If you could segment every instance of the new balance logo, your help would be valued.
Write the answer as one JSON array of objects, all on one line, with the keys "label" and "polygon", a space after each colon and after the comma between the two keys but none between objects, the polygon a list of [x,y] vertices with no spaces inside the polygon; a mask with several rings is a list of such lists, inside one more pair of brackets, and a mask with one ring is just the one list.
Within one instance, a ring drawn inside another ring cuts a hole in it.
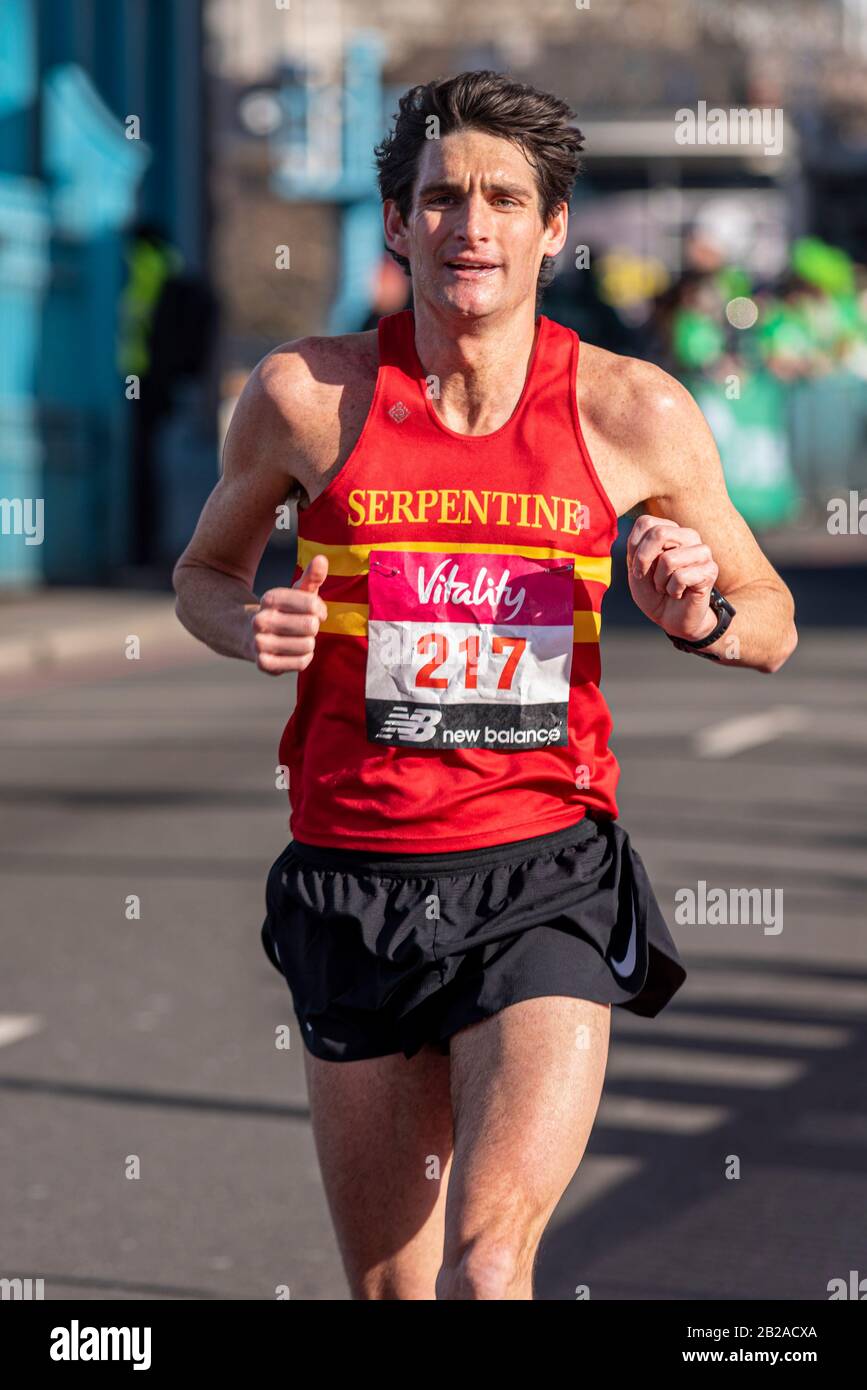
[{"label": "new balance logo", "polygon": [[378,740],[388,738],[396,734],[403,741],[422,743],[434,738],[437,726],[442,718],[442,712],[435,709],[423,709],[411,713],[407,705],[395,705],[386,717],[377,736]]}]

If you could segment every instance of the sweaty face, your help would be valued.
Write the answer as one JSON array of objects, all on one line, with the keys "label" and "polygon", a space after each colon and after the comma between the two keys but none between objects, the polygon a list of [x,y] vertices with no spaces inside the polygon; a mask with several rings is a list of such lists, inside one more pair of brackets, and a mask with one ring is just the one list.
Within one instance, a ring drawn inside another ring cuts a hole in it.
[{"label": "sweaty face", "polygon": [[483,317],[534,299],[542,256],[559,252],[567,235],[564,209],[547,228],[543,226],[533,168],[519,148],[508,141],[471,129],[426,142],[420,157],[410,214],[405,226],[392,204],[386,208],[386,228],[390,246],[410,260],[414,298],[426,298],[432,305],[468,317]]}]

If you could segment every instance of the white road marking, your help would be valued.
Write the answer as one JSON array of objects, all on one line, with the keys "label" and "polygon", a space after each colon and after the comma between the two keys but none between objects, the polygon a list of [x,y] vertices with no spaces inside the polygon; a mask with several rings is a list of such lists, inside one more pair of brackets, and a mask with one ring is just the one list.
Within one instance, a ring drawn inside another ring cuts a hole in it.
[{"label": "white road marking", "polygon": [[670,1012],[666,1011],[656,1018],[640,1018],[634,1015],[624,1020],[618,1038],[628,1041],[631,1036],[644,1033],[663,1043],[667,1038],[684,1037],[734,1041],[742,1045],[757,1044],[808,1049],[838,1049],[848,1046],[854,1039],[853,1030],[834,1026],[774,1020],[699,1014],[682,1009]]},{"label": "white road marking", "polygon": [[795,1059],[718,1052],[689,1048],[655,1046],[643,1043],[634,1045],[620,1041],[610,1056],[607,1075],[611,1079],[633,1082],[643,1080],[665,1081],[672,1084],[704,1084],[719,1087],[730,1086],[752,1090],[772,1089],[792,1084],[804,1074],[805,1066]]},{"label": "white road marking", "polygon": [[694,744],[697,755],[704,758],[722,758],[771,741],[786,734],[798,732],[807,726],[810,712],[800,707],[790,706],[776,706],[762,712],[730,719],[700,731],[694,737]]},{"label": "white road marking", "polygon": [[0,1047],[12,1044],[41,1030],[43,1022],[39,1016],[33,1015],[0,1015]]},{"label": "white road marking", "polygon": [[638,1177],[645,1166],[641,1160],[632,1156],[618,1155],[599,1157],[589,1154],[584,1156],[579,1167],[557,1206],[555,1229],[583,1210],[589,1209],[612,1193],[618,1187]]},{"label": "white road marking", "polygon": [[836,1019],[853,1015],[861,1017],[867,1015],[867,985],[858,980],[838,978],[812,978],[808,976],[772,977],[763,972],[754,973],[726,969],[712,972],[695,971],[690,978],[690,1003],[695,1007],[707,1002],[722,1003],[730,1007],[734,1000],[736,1007],[759,1004],[764,1014],[783,1011],[809,1011]]},{"label": "white road marking", "polygon": [[613,1128],[686,1135],[704,1133],[719,1127],[730,1118],[730,1111],[723,1107],[663,1100],[652,1100],[637,1096],[607,1094],[602,1097],[596,1124],[603,1129]]},{"label": "white road marking", "polygon": [[785,734],[797,734],[806,727],[810,712],[795,705],[774,705],[772,709],[767,709],[759,714],[742,714],[736,719],[727,719],[721,724],[712,724],[695,735],[695,750],[699,758],[731,758],[732,753],[741,753],[746,748],[755,748],[760,744],[768,744]]}]

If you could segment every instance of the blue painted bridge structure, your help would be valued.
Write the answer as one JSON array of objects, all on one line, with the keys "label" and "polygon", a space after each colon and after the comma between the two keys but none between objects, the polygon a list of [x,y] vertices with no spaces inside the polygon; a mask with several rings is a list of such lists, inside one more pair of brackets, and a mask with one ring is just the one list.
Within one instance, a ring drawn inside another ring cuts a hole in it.
[{"label": "blue painted bridge structure", "polygon": [[[204,127],[201,98],[201,5],[192,0],[3,0],[0,22],[0,587],[9,588],[51,582],[102,582],[124,565],[129,552],[129,407],[118,365],[118,304],[124,277],[124,229],[135,216],[160,223],[191,269],[201,269],[206,259]],[[26,525],[27,504],[39,499],[44,503],[44,537],[40,544]]]}]

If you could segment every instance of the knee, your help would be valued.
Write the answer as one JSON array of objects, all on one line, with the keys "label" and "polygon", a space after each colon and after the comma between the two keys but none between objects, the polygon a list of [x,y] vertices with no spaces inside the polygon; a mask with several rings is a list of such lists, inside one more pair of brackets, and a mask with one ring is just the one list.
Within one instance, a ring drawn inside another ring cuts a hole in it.
[{"label": "knee", "polygon": [[350,1297],[353,1301],[432,1301],[437,1296],[431,1286],[430,1275],[426,1279],[422,1274],[415,1278],[396,1275],[374,1276],[349,1281]]},{"label": "knee", "polygon": [[457,1254],[451,1257],[446,1254],[436,1280],[436,1299],[441,1300],[501,1300],[526,1296],[521,1292],[527,1280],[526,1257],[514,1243],[501,1237],[489,1237],[481,1236],[471,1241]]}]

